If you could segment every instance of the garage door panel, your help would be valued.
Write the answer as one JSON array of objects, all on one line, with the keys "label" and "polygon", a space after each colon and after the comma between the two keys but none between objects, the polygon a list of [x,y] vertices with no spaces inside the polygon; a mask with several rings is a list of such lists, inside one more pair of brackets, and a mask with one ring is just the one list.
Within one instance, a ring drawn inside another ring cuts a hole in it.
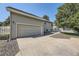
[{"label": "garage door panel", "polygon": [[41,34],[41,27],[39,26],[25,25],[19,25],[21,24],[17,25],[17,37],[21,37],[28,36]]}]

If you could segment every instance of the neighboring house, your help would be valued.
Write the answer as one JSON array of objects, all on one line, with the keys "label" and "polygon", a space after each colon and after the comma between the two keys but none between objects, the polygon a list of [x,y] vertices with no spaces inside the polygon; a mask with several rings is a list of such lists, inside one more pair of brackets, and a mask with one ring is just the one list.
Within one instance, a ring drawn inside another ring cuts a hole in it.
[{"label": "neighboring house", "polygon": [[53,25],[53,32],[56,32],[60,31],[58,27],[54,24]]},{"label": "neighboring house", "polygon": [[10,11],[10,15],[11,27],[11,38],[23,37],[27,36],[38,35],[44,35],[44,32],[48,31],[49,32],[53,31],[52,30],[52,26],[53,28],[52,24],[53,23],[47,20],[32,14],[19,10],[12,7],[7,7],[7,10]]}]

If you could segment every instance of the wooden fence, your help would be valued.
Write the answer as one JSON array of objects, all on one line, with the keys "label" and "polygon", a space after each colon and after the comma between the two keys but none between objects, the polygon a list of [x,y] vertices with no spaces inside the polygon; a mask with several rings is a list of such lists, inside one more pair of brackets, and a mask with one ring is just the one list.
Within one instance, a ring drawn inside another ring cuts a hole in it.
[{"label": "wooden fence", "polygon": [[10,34],[10,27],[8,26],[1,26],[0,29],[0,34]]},{"label": "wooden fence", "polygon": [[8,26],[0,26],[0,40],[4,40],[9,39],[10,31],[10,27]]}]

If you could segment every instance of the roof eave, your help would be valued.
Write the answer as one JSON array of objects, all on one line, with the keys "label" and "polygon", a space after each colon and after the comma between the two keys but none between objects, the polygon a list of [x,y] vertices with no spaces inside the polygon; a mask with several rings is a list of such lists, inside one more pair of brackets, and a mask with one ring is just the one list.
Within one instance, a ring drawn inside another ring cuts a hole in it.
[{"label": "roof eave", "polygon": [[28,14],[20,11],[17,9],[11,7],[7,7],[7,10],[11,12],[12,12],[23,15],[29,17],[35,18],[36,19],[40,19],[42,21],[48,22],[52,23],[53,22],[47,21],[47,20],[40,17],[38,17],[31,15]]}]

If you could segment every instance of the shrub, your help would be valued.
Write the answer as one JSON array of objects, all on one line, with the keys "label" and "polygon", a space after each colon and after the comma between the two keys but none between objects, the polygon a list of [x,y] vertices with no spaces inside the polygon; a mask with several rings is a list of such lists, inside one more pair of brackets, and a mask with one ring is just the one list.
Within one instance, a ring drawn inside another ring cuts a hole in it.
[{"label": "shrub", "polygon": [[0,35],[0,40],[8,40],[9,38],[9,34],[5,34],[7,35]]}]

